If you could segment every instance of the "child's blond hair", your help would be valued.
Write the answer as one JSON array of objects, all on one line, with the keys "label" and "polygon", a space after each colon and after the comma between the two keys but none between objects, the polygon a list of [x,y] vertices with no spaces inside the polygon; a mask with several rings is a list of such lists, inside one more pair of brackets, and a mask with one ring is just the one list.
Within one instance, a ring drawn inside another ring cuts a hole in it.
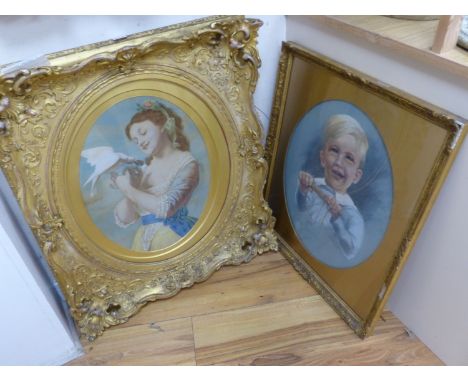
[{"label": "child's blond hair", "polygon": [[348,115],[344,114],[336,114],[329,118],[326,124],[324,132],[324,144],[331,139],[336,139],[344,135],[350,135],[354,137],[358,146],[358,152],[360,155],[360,169],[363,166],[368,148],[369,147],[367,136],[360,124],[355,119]]}]

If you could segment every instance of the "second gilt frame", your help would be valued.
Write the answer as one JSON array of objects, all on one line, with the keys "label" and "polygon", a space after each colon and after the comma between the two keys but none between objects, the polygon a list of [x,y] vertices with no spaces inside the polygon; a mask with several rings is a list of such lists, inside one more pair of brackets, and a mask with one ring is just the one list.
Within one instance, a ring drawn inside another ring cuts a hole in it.
[{"label": "second gilt frame", "polygon": [[280,62],[271,122],[266,145],[266,155],[270,168],[265,195],[277,220],[275,229],[279,237],[281,250],[293,265],[361,338],[370,335],[420,231],[467,130],[466,122],[458,117],[332,60],[293,43],[284,43]]}]

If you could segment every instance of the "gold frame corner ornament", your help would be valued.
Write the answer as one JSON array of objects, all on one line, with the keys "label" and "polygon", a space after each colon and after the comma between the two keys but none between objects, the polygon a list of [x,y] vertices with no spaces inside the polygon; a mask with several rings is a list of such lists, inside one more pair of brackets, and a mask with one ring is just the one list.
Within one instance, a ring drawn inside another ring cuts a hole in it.
[{"label": "gold frame corner ornament", "polygon": [[[468,129],[467,122],[448,112],[317,53],[292,42],[284,42],[276,82],[276,88],[268,136],[266,140],[265,156],[269,164],[269,171],[266,188],[266,198],[270,203],[277,221],[275,227],[280,243],[280,250],[298,272],[305,278],[342,318],[359,337],[364,338],[371,334],[433,204]],[[306,113],[324,100],[343,100],[359,107],[373,120],[377,120],[383,142],[387,148],[393,175],[393,201],[389,223],[380,243],[367,260],[348,269],[335,269],[319,261],[311,251],[304,246],[293,226],[286,205],[284,190],[284,165],[287,148],[293,133]],[[414,144],[426,139],[424,148],[420,145],[410,153],[397,145],[400,129],[405,129],[405,139]],[[410,169],[408,165],[412,160],[420,165]],[[405,174],[411,170],[417,179],[411,179]],[[399,116],[398,125],[391,122],[395,115]],[[372,282],[368,276],[371,272],[375,272]],[[291,83],[296,84],[297,88],[290,87]]]},{"label": "gold frame corner ornament", "polygon": [[[260,253],[277,249],[276,235],[273,229],[274,219],[263,195],[267,166],[261,141],[262,130],[250,105],[257,81],[260,61],[255,41],[262,21],[240,17],[213,17],[132,35],[122,40],[103,42],[48,55],[49,66],[17,70],[0,78],[0,165],[49,264],[52,269],[67,300],[81,335],[92,341],[108,327],[125,322],[147,302],[175,295],[179,290],[204,280],[223,265],[247,262]],[[80,148],[93,122],[106,108],[131,95],[165,98],[185,110],[198,125],[206,145],[212,174],[209,197],[198,225],[194,232],[166,250],[147,254],[137,253],[114,246],[93,227],[82,208],[77,171]]]}]

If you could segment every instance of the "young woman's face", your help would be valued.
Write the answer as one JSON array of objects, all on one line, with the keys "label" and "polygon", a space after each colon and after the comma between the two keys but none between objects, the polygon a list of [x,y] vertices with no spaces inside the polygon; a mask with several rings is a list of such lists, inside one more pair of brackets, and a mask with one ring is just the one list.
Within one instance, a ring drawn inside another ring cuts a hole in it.
[{"label": "young woman's face", "polygon": [[137,144],[144,154],[149,155],[157,154],[161,148],[163,141],[163,133],[160,127],[156,126],[152,121],[146,120],[141,122],[135,123],[130,127],[129,134],[132,141]]},{"label": "young woman's face", "polygon": [[358,145],[355,139],[352,135],[346,134],[337,138],[328,140],[325,145],[324,149],[320,151],[320,158],[321,164],[324,169],[326,183],[336,191],[342,193],[346,193],[351,184],[359,182],[363,172],[360,168],[361,156],[358,150]]}]

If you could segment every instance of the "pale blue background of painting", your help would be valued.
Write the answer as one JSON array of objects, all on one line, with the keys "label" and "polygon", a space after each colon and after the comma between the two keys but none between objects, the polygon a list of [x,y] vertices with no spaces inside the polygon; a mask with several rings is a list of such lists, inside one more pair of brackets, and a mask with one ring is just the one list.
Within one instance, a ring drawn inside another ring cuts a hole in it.
[{"label": "pale blue background of painting", "polygon": [[[180,108],[165,100],[154,97],[133,97],[120,102],[107,109],[96,121],[90,130],[82,149],[83,150],[100,146],[111,146],[117,152],[123,153],[138,159],[144,160],[145,156],[135,144],[129,140],[125,134],[125,128],[132,117],[137,111],[137,105],[141,105],[148,100],[157,101],[170,108],[181,117],[184,125],[184,132],[190,143],[190,151],[199,164],[200,174],[199,183],[194,191],[188,204],[187,204],[189,215],[198,218],[201,214],[207,198],[210,182],[210,173],[209,160],[203,139],[194,123]],[[90,202],[90,185],[81,188],[81,193],[89,214],[96,225],[111,240],[125,247],[130,248],[136,231],[141,223],[137,222],[125,228],[119,227],[114,221],[114,207],[122,198],[121,192],[110,187],[110,173],[101,176],[96,184],[96,188],[99,199],[94,202]],[[85,159],[81,157],[80,164],[80,185],[84,184],[93,171],[93,167],[89,165]]]},{"label": "pale blue background of painting", "polygon": [[[295,128],[288,145],[284,168],[284,191],[288,213],[297,236],[303,245],[313,257],[332,268],[350,268],[363,262],[374,252],[384,235],[390,218],[393,196],[393,182],[391,165],[386,148],[377,129],[367,115],[351,103],[338,100],[330,100],[317,104],[305,114]],[[357,120],[367,134],[369,145],[361,181],[349,187],[348,192],[363,217],[365,224],[365,235],[361,248],[355,257],[349,260],[335,251],[331,250],[330,244],[322,233],[312,230],[303,220],[297,206],[296,195],[298,183],[298,174],[300,170],[306,171],[317,177],[323,177],[323,170],[320,164],[319,152],[323,145],[323,131],[327,120],[334,114],[348,114]]]}]

